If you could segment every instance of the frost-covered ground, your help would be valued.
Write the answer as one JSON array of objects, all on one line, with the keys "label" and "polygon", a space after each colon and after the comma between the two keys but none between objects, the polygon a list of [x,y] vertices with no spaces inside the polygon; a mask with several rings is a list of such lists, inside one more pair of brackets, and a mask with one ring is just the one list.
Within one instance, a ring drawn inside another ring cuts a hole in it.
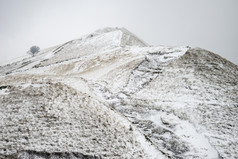
[{"label": "frost-covered ground", "polygon": [[20,158],[43,157],[44,158],[68,156],[70,158],[81,158],[85,156],[93,158],[196,158],[204,159],[229,158],[236,158],[238,154],[238,67],[217,55],[202,49],[183,46],[176,47],[158,46],[149,46],[124,28],[106,28],[67,43],[43,50],[34,57],[29,57],[0,67],[0,158],[10,158],[14,156]]}]

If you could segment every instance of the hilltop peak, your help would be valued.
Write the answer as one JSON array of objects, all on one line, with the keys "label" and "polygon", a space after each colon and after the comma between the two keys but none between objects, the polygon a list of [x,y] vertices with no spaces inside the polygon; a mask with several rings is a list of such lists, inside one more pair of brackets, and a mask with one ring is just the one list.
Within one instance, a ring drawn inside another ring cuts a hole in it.
[{"label": "hilltop peak", "polygon": [[[102,28],[95,31],[94,32],[83,36],[82,39],[87,39],[97,37],[95,38],[100,37],[100,40],[108,40],[112,41],[117,42],[116,45],[124,47],[125,46],[147,46],[147,44],[146,43],[131,32],[125,28],[113,27],[104,27],[106,28]],[[114,42],[113,44],[115,44]]]}]

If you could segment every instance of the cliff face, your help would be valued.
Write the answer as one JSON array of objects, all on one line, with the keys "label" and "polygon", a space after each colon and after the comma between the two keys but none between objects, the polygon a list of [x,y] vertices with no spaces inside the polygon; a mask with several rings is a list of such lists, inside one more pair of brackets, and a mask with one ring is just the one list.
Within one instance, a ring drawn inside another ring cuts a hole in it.
[{"label": "cliff face", "polygon": [[238,117],[238,67],[219,56],[208,51],[198,48],[183,47],[149,46],[127,30],[123,28],[106,28],[58,46],[43,50],[34,57],[31,57],[0,67],[0,135],[0,158],[31,158],[35,157],[46,158],[210,158],[235,158],[238,154],[238,125],[236,121]]}]

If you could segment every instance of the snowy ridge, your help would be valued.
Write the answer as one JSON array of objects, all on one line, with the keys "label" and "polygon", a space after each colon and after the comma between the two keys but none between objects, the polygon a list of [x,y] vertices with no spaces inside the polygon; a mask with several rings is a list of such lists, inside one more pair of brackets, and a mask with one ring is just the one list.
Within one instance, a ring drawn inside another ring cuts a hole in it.
[{"label": "snowy ridge", "polygon": [[[158,156],[163,156],[157,150],[152,147],[134,126],[131,125],[126,118],[106,107],[98,101],[93,99],[86,94],[81,93],[59,83],[52,83],[48,81],[45,83],[41,80],[39,84],[37,78],[33,83],[26,86],[20,85],[17,87],[12,87],[8,90],[10,94],[2,100],[6,101],[2,106],[6,108],[1,113],[7,116],[1,120],[3,128],[1,131],[3,140],[2,143],[8,149],[2,149],[0,154],[10,155],[15,153],[18,148],[25,150],[30,150],[34,149],[38,151],[47,152],[63,152],[66,150],[70,152],[79,152],[83,154],[93,155],[95,154],[110,158],[114,156],[120,156],[123,158],[129,158],[133,156],[140,158],[140,156],[146,156],[150,158],[158,158]],[[18,105],[15,101],[22,102],[27,99],[27,103],[23,106]],[[19,129],[19,133],[15,134],[7,133],[9,131],[14,131]],[[22,112],[28,112],[24,116],[20,116]],[[126,146],[119,143],[127,141]],[[23,92],[24,93],[19,95],[19,92]],[[104,150],[106,146],[108,150]],[[117,145],[120,147],[115,147]]]},{"label": "snowy ridge", "polygon": [[196,158],[203,159],[234,158],[238,155],[238,126],[236,120],[238,116],[238,66],[217,55],[203,49],[184,46],[173,47],[161,46],[149,46],[127,30],[123,28],[105,28],[71,41],[42,51],[37,55],[0,67],[0,142],[0,158],[6,158],[26,156],[37,157],[41,156],[55,157],[55,153],[60,156],[65,155],[71,158],[79,158],[85,156],[104,158]]}]

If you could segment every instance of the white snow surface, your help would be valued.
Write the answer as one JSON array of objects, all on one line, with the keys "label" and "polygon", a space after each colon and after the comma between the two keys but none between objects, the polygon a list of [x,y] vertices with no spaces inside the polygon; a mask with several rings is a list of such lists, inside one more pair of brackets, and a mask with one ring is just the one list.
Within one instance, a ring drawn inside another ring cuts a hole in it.
[{"label": "white snow surface", "polygon": [[91,155],[98,155],[104,158],[195,158],[203,159],[234,158],[238,157],[238,126],[237,122],[238,116],[238,66],[211,52],[198,48],[193,48],[186,46],[150,46],[124,28],[105,28],[57,46],[43,50],[34,57],[28,57],[0,67],[0,158],[9,158],[19,152],[26,150],[49,152],[78,152]]}]

